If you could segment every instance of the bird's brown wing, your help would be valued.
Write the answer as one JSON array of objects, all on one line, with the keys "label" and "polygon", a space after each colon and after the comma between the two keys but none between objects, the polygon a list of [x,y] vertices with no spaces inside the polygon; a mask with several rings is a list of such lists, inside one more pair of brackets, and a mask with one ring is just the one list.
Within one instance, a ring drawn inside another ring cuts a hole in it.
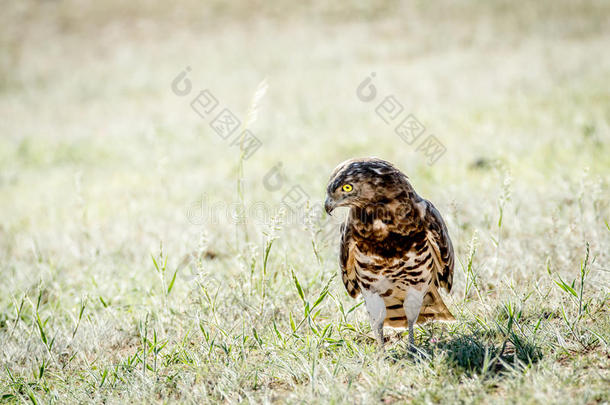
[{"label": "bird's brown wing", "polygon": [[440,214],[433,204],[428,201],[424,200],[426,207],[423,221],[426,229],[426,234],[427,244],[432,253],[433,260],[432,273],[432,281],[423,302],[417,321],[419,323],[424,323],[432,320],[439,321],[451,321],[456,319],[448,309],[439,293],[440,287],[445,288],[448,292],[451,290],[453,278],[454,256],[452,244],[445,224]]},{"label": "bird's brown wing", "polygon": [[427,207],[424,220],[427,228],[427,235],[429,243],[433,247],[436,265],[436,275],[434,279],[434,283],[437,288],[443,287],[449,292],[451,291],[453,279],[454,257],[453,247],[449,236],[447,228],[440,214],[433,204],[426,200]]},{"label": "bird's brown wing", "polygon": [[355,261],[354,255],[355,253],[355,245],[350,228],[344,223],[341,227],[340,258],[340,265],[342,273],[342,279],[348,293],[352,298],[356,298],[360,293],[360,287],[356,278]]}]

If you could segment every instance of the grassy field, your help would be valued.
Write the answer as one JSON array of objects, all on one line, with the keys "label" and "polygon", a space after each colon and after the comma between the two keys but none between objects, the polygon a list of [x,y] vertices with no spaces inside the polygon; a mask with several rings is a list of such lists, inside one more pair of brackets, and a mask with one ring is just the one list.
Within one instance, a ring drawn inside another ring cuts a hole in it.
[{"label": "grassy field", "polygon": [[[1,1],[0,28],[0,403],[238,402],[265,403],[608,403],[610,399],[610,195],[610,3],[603,1],[450,2],[304,2],[185,2],[175,6],[159,2]],[[357,156],[377,156],[391,161],[407,173],[418,192],[435,203],[446,220],[456,251],[454,289],[444,300],[458,321],[448,324],[425,324],[415,330],[421,356],[409,356],[405,336],[397,330],[383,355],[378,354],[364,306],[348,297],[338,275],[338,234],[336,223],[318,213],[329,174],[338,162]],[[410,145],[377,112],[378,105],[391,95],[426,128],[423,136]],[[232,135],[225,140],[212,128],[214,117],[225,107],[262,143],[256,151]],[[200,116],[190,104],[205,88],[218,102],[213,114]],[[431,159],[419,142],[433,134],[446,152]],[[356,90],[367,77],[376,90],[375,100],[365,102]]]}]

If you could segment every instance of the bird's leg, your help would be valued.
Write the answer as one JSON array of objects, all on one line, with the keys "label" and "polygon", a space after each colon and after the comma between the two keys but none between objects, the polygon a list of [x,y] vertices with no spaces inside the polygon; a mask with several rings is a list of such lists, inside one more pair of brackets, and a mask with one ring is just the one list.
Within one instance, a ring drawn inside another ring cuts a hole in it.
[{"label": "bird's leg", "polygon": [[409,342],[411,351],[415,351],[414,329],[414,325],[419,315],[422,306],[423,300],[425,293],[411,286],[406,293],[406,297],[404,301],[403,306],[407,319],[408,326],[409,330]]},{"label": "bird's leg", "polygon": [[362,292],[367,310],[369,315],[371,327],[375,333],[381,350],[383,350],[384,343],[383,330],[383,325],[386,315],[386,307],[383,298],[378,294],[372,291],[362,290]]},{"label": "bird's leg", "polygon": [[408,321],[409,337],[409,344],[411,349],[413,349],[415,345],[414,334],[414,326],[415,322],[410,320]]},{"label": "bird's leg", "polygon": [[379,346],[382,351],[384,350],[384,342],[383,325],[383,321],[374,326],[376,330],[376,334],[378,343]]}]

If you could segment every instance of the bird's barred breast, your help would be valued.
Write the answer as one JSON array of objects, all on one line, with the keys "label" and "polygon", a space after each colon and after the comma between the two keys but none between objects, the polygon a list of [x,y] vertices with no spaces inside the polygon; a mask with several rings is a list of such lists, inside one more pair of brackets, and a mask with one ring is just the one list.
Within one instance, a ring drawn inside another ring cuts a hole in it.
[{"label": "bird's barred breast", "polygon": [[432,250],[427,247],[423,249],[410,251],[401,257],[389,258],[372,254],[364,254],[355,247],[355,261],[356,277],[361,288],[375,292],[385,298],[391,297],[404,300],[405,294],[409,287],[413,287],[421,291],[425,289],[432,279],[432,272],[434,264]]},{"label": "bird's barred breast", "polygon": [[433,278],[435,263],[433,257],[434,253],[424,234],[415,234],[422,237],[412,239],[408,249],[389,257],[383,255],[383,248],[377,253],[369,244],[364,244],[361,249],[357,242],[354,251],[354,264],[357,281],[361,288],[377,293],[382,297],[386,306],[386,317],[384,325],[401,328],[406,326],[406,315],[403,306],[407,291],[411,288],[415,288],[421,292],[426,293]]}]

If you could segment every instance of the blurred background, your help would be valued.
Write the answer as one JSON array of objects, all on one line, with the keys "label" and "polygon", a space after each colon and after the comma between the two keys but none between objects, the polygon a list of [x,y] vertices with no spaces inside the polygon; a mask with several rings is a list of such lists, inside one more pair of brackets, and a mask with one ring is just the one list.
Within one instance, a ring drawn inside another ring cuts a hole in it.
[{"label": "blurred background", "polygon": [[[294,184],[301,185],[313,200],[322,200],[328,175],[338,162],[354,156],[380,156],[403,168],[423,196],[484,214],[480,200],[498,181],[493,169],[500,163],[509,168],[515,187],[527,197],[549,202],[549,193],[562,193],[572,200],[584,170],[607,179],[610,105],[607,82],[610,74],[608,4],[603,1],[503,2],[338,2],[183,2],[174,4],[152,1],[119,2],[57,1],[6,2],[2,6],[0,77],[1,144],[2,228],[5,232],[35,230],[39,235],[68,226],[80,206],[87,213],[84,225],[89,232],[117,226],[115,242],[120,247],[139,226],[149,234],[171,232],[183,220],[186,207],[204,194],[223,202],[235,201],[240,149],[218,135],[209,125],[221,108],[228,108],[243,124],[259,84],[265,79],[268,87],[258,104],[258,117],[250,128],[262,145],[244,164],[246,199],[278,203]],[[423,136],[411,146],[394,132],[397,122],[410,113],[426,128]],[[218,99],[218,107],[206,121],[191,109],[190,102],[206,88]],[[405,109],[395,122],[387,125],[374,110],[386,96],[393,96]],[[429,135],[434,135],[446,151],[432,166],[417,146]],[[284,186],[273,193],[262,186],[262,178],[279,162],[283,163]],[[378,95],[374,102],[362,102],[356,95],[357,86],[373,72]],[[188,66],[192,94],[178,97],[171,89],[171,82]],[[63,243],[69,231],[50,243]]]},{"label": "blurred background", "polygon": [[[11,1],[0,1],[0,252],[2,271],[0,302],[6,315],[22,294],[35,296],[41,288],[54,308],[75,308],[82,296],[95,297],[90,309],[101,326],[90,331],[98,343],[130,341],[115,331],[129,329],[154,302],[151,254],[168,258],[169,268],[185,268],[194,252],[206,259],[206,272],[235,289],[248,287],[244,264],[261,252],[270,236],[277,237],[271,273],[290,282],[290,268],[313,287],[337,272],[337,232],[324,236],[326,218],[287,226],[282,207],[288,200],[313,209],[323,200],[328,177],[337,163],[352,157],[379,156],[402,168],[422,196],[433,201],[445,218],[462,264],[477,246],[475,266],[490,297],[511,285],[531,285],[549,270],[574,277],[588,242],[597,267],[592,279],[606,284],[610,247],[608,186],[610,169],[610,3],[606,1],[339,1],[186,1],[174,3],[148,0],[95,2],[80,0]],[[397,124],[410,114],[425,131],[415,142],[405,141],[396,131]],[[241,123],[231,136],[211,124],[224,107]],[[212,113],[201,117],[190,105],[204,89],[218,103]],[[244,156],[235,138],[246,127],[260,144]],[[201,201],[224,210],[218,222],[196,217]],[[249,214],[225,215],[243,204],[248,207],[264,205],[264,220],[251,220]],[[375,89],[375,100],[363,101],[357,90],[364,81]],[[465,294],[467,274],[457,269],[455,295]],[[190,287],[175,284],[180,305],[188,303]],[[271,187],[264,180],[278,164],[282,178]],[[439,152],[432,156],[421,145],[431,135]],[[112,317],[103,310],[109,300],[116,306]],[[331,289],[340,295],[343,286],[335,278]],[[273,286],[280,300],[286,298],[280,286]],[[393,104],[381,104],[392,95]]]}]

